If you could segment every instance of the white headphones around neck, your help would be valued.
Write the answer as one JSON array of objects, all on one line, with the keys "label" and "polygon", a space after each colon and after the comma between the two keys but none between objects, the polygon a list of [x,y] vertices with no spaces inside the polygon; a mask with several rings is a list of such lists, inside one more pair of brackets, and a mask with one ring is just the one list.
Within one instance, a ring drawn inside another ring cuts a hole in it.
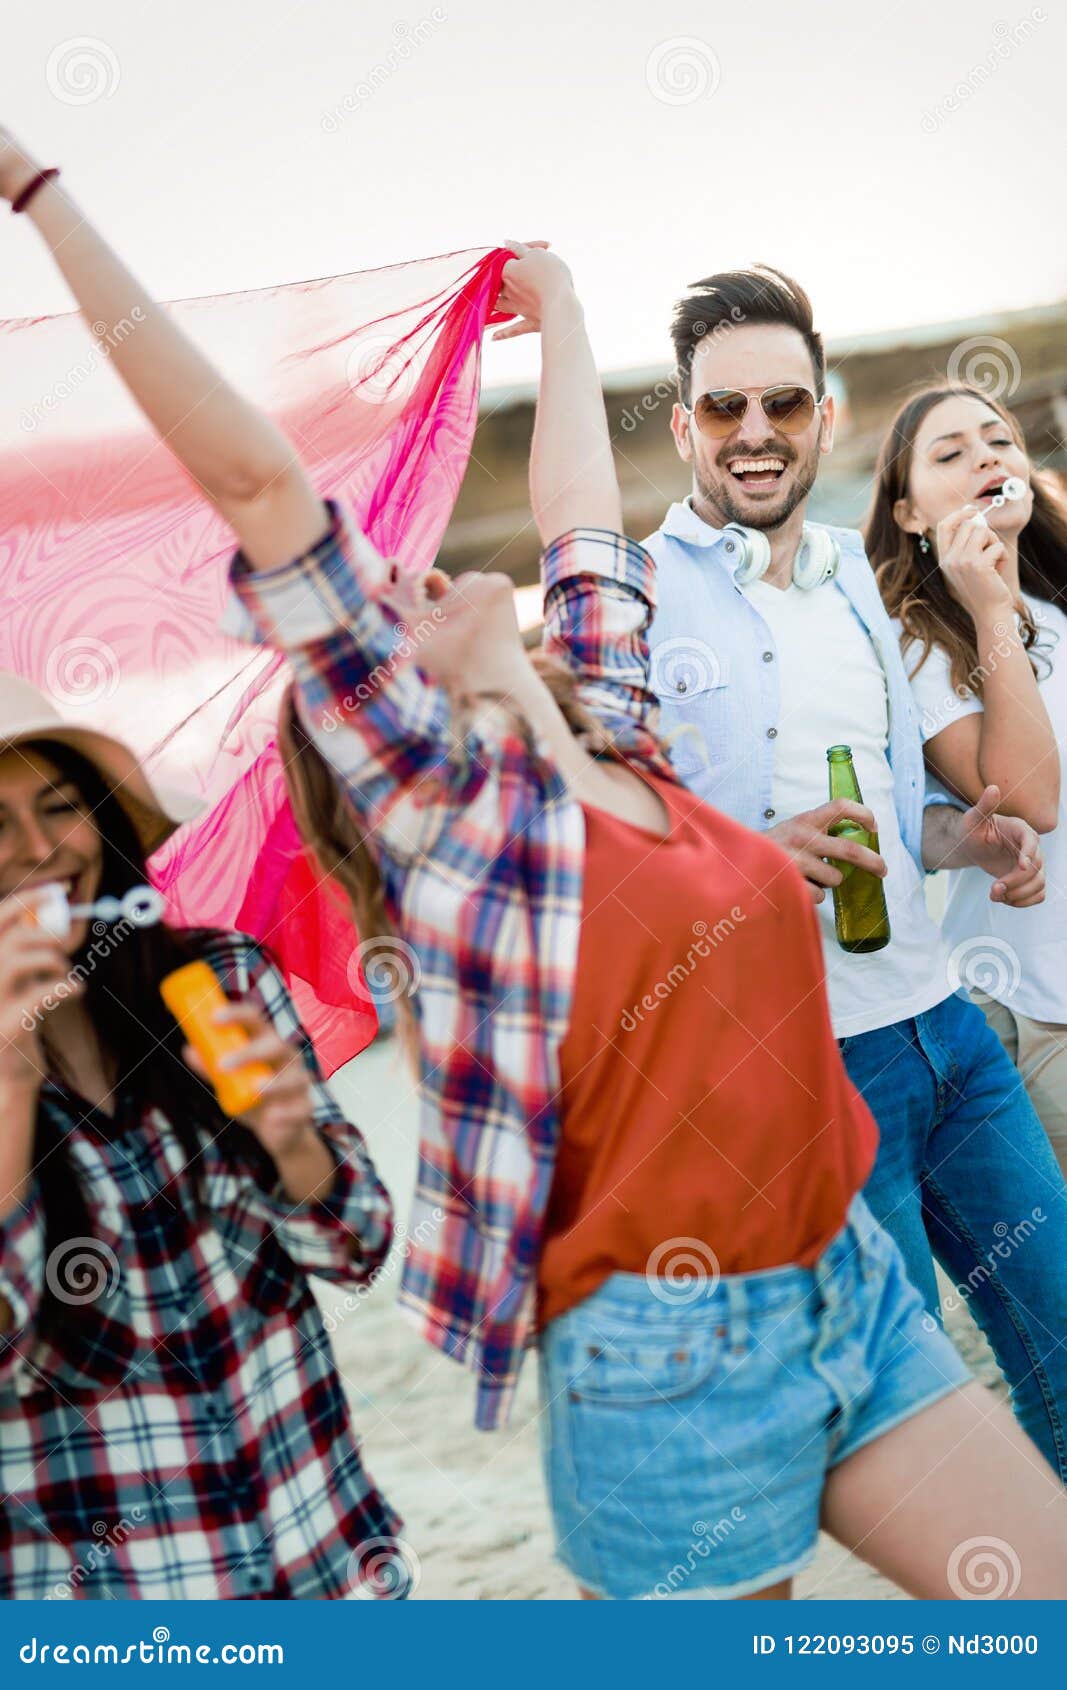
[{"label": "white headphones around neck", "polygon": [[[792,579],[795,585],[805,591],[814,589],[835,576],[838,570],[841,555],[839,542],[827,529],[811,524],[804,524],[801,543],[793,563]],[[770,543],[765,533],[730,522],[724,528],[726,552],[737,555],[734,570],[734,580],[740,587],[764,577],[771,560]]]}]

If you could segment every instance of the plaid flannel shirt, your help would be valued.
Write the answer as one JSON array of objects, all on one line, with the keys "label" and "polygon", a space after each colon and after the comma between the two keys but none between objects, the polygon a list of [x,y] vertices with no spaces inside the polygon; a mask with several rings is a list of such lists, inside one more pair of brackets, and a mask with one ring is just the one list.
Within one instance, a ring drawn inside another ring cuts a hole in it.
[{"label": "plaid flannel shirt", "polygon": [[[348,1596],[363,1574],[375,1595],[390,1585],[381,1561],[391,1553],[402,1579],[401,1524],[363,1470],[343,1391],[306,1273],[350,1287],[369,1279],[388,1253],[392,1230],[390,1205],[357,1131],[338,1112],[280,977],[250,939],[215,933],[202,948],[230,997],[250,996],[303,1058],[314,1080],[314,1123],[338,1165],[334,1187],[323,1200],[299,1206],[264,1186],[205,1137],[200,1167],[205,1208],[197,1210],[180,1142],[159,1111],[135,1117],[128,1097],[113,1121],[57,1086],[45,1085],[40,1099],[61,1131],[85,1196],[92,1234],[46,1254],[44,1218],[36,1185],[0,1225],[0,1293],[14,1316],[0,1346],[0,1598],[315,1598]],[[49,1341],[37,1329],[45,1284],[71,1306],[70,1332]]]},{"label": "plaid flannel shirt", "polygon": [[[476,1424],[488,1430],[506,1419],[531,1330],[536,1269],[558,1141],[558,1048],[568,1026],[581,920],[584,819],[550,756],[522,722],[498,708],[463,717],[417,666],[419,630],[399,627],[387,604],[390,569],[333,505],[329,532],[309,553],[271,571],[253,572],[240,554],[234,559],[227,631],[287,652],[293,666],[302,721],[336,774],[381,869],[389,918],[422,975],[413,1003],[419,1026],[421,1077],[420,1157],[400,1299],[431,1342],[478,1373]],[[655,734],[656,701],[648,689],[647,630],[654,607],[654,567],[642,547],[613,532],[579,529],[554,542],[543,555],[547,647],[575,672],[583,697],[627,757],[664,776],[673,773]]]}]

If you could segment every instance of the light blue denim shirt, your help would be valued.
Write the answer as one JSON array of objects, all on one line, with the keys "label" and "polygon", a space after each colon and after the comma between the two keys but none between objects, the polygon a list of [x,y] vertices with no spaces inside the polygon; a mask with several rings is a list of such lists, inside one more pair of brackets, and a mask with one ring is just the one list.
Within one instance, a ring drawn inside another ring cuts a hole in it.
[{"label": "light blue denim shirt", "polygon": [[[663,731],[669,736],[685,729],[671,745],[672,760],[680,777],[703,799],[759,832],[781,820],[771,810],[775,747],[780,711],[778,658],[774,639],[762,616],[732,580],[737,558],[732,537],[702,521],[687,502],[673,504],[659,530],[643,542],[658,566],[658,609],[651,629],[652,689],[660,699]],[[870,638],[886,678],[889,728],[888,758],[892,772],[901,838],[922,873],[921,838],[926,785],[919,723],[895,631],[883,605],[859,532],[836,528],[830,530],[841,544],[841,567],[828,589],[842,592]]]}]

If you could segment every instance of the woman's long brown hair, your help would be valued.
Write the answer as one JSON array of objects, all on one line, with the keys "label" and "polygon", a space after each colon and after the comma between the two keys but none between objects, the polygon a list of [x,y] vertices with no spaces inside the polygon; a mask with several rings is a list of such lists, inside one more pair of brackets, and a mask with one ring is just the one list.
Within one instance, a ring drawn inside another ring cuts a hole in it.
[{"label": "woman's long brown hair", "polygon": [[[1021,450],[1027,450],[1022,430],[1015,416],[999,401],[977,388],[947,382],[924,385],[904,402],[893,419],[879,455],[874,496],[864,531],[867,551],[889,614],[899,617],[906,637],[923,647],[919,667],[935,644],[948,652],[953,690],[981,695],[983,674],[973,620],[947,589],[934,549],[922,553],[918,536],[903,531],[893,513],[898,500],[908,498],[915,441],[922,422],[934,407],[952,397],[979,399],[1002,419]],[[1067,592],[1067,510],[1057,487],[1039,472],[1032,472],[1033,513],[1019,540],[1020,587],[1027,594],[1060,603]],[[1018,605],[1026,648],[1033,648],[1038,632],[1024,605]]]},{"label": "woman's long brown hair", "polygon": [[[283,700],[279,724],[279,743],[291,805],[300,834],[322,871],[337,883],[347,899],[361,945],[384,940],[383,960],[388,963],[388,940],[399,940],[387,909],[381,876],[356,812],[346,800],[335,772],[317,749],[302,724],[290,686]],[[541,651],[534,651],[529,656],[575,736],[581,739],[590,755],[621,760],[604,725],[581,701],[575,677],[565,664]],[[411,1000],[405,995],[397,1001],[400,1031],[408,1055],[415,1057],[415,1022]]]},{"label": "woman's long brown hair", "polygon": [[[196,1207],[203,1205],[204,1137],[213,1141],[222,1158],[237,1170],[251,1168],[273,1186],[278,1170],[249,1129],[223,1115],[213,1095],[183,1061],[184,1033],[165,1006],[158,987],[167,973],[202,956],[213,936],[209,930],[181,930],[165,924],[132,930],[128,923],[115,927],[106,943],[90,933],[72,959],[72,976],[84,981],[84,1003],[103,1058],[115,1070],[115,1092],[125,1099],[114,1117],[94,1116],[95,1130],[113,1138],[138,1137],[144,1117],[155,1109],[165,1118],[184,1154],[187,1171],[166,1203],[177,1205],[180,1183],[186,1183]],[[118,1351],[119,1331],[101,1311],[63,1293],[65,1276],[75,1272],[71,1250],[94,1237],[87,1192],[71,1149],[67,1112],[44,1092],[38,1101],[33,1160],[44,1215],[46,1256],[60,1267],[47,1275],[37,1332],[96,1376],[100,1365],[120,1370],[137,1360]],[[75,788],[100,837],[102,855],[98,896],[119,896],[149,880],[142,847],[130,817],[95,766],[72,747],[45,738],[22,746],[47,758]],[[61,1053],[51,1043],[46,1016],[40,1034],[45,1061],[56,1076],[62,1073]]]}]

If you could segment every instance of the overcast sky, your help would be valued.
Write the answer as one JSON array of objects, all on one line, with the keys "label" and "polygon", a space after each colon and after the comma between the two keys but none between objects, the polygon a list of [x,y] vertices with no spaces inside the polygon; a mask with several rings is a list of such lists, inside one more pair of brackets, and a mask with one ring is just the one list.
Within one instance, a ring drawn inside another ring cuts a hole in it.
[{"label": "overcast sky", "polygon": [[[684,285],[714,269],[762,258],[794,272],[813,293],[820,325],[830,337],[1042,303],[1067,293],[1063,179],[1067,11],[1058,0],[1030,8],[1018,0],[908,0],[871,7],[851,3],[734,5],[543,0],[521,7],[482,0],[303,0],[181,0],[48,0],[4,18],[5,121],[48,161],[63,163],[68,183],[158,294],[172,297],[295,280],[518,236],[551,238],[575,270],[602,368],[665,361],[670,301]],[[0,318],[64,309],[66,296],[27,228],[0,221]],[[497,380],[529,374],[535,350],[522,341],[492,353],[486,375]]]}]

